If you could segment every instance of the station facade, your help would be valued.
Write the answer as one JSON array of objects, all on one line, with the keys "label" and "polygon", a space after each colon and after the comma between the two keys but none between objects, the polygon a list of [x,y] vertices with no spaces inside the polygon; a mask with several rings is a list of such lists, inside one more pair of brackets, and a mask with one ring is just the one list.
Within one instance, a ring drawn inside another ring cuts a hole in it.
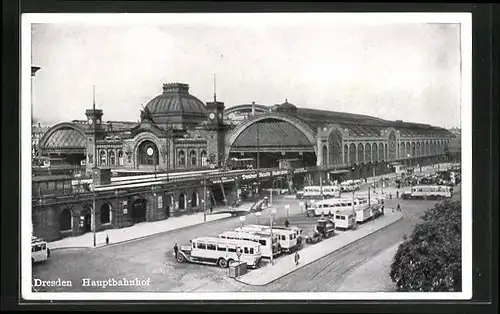
[{"label": "station facade", "polygon": [[[83,175],[92,173],[97,168],[106,168],[118,172],[179,172],[223,167],[228,158],[255,158],[259,168],[278,168],[281,160],[297,160],[301,168],[317,167],[330,179],[335,179],[338,172],[353,178],[367,177],[393,171],[389,167],[397,164],[412,165],[431,163],[443,154],[454,135],[445,129],[429,125],[397,121],[389,121],[369,116],[297,107],[286,100],[282,104],[267,106],[253,103],[234,106],[226,109],[224,103],[215,99],[205,103],[189,93],[189,85],[180,83],[163,84],[163,92],[149,101],[141,112],[139,122],[103,121],[103,110],[93,108],[85,111],[86,119],[60,123],[51,127],[39,141],[39,154],[44,157],[62,159],[70,166],[83,169]],[[201,210],[200,201],[203,190],[198,182],[169,191],[152,191],[131,195],[123,191],[101,197],[96,204],[96,230],[123,227],[142,221],[153,221]],[[33,206],[33,224],[36,235],[49,239],[84,233],[93,229],[91,216],[92,200],[82,200],[77,202],[45,204],[41,202]],[[45,184],[64,184],[59,182],[50,181]]]}]

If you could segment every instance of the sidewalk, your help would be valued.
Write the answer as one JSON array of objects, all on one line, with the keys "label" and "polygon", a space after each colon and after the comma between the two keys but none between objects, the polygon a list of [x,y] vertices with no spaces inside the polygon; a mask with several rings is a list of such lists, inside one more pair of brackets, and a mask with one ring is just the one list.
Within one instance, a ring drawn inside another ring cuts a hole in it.
[{"label": "sidewalk", "polygon": [[370,222],[357,226],[357,229],[343,232],[339,232],[332,238],[324,240],[320,243],[309,246],[299,251],[300,258],[300,262],[297,267],[294,262],[294,254],[284,256],[276,260],[273,266],[269,265],[250,271],[246,274],[237,278],[238,281],[246,284],[259,286],[266,285],[315,261],[343,247],[398,221],[403,218],[403,213],[399,212],[392,213],[388,208],[385,210],[386,214]]},{"label": "sidewalk", "polygon": [[[204,223],[203,213],[196,213],[194,214],[169,218],[165,220],[139,223],[129,227],[117,229],[112,229],[96,232],[96,247],[101,247],[106,245],[105,240],[107,234],[110,241],[109,245],[131,241],[153,235]],[[64,238],[64,239],[48,243],[48,247],[52,250],[67,248],[93,248],[93,233],[90,232],[83,235]],[[226,218],[231,217],[230,213],[220,214],[216,212],[224,209],[218,209],[212,214],[206,214],[206,222],[214,221]]]}]

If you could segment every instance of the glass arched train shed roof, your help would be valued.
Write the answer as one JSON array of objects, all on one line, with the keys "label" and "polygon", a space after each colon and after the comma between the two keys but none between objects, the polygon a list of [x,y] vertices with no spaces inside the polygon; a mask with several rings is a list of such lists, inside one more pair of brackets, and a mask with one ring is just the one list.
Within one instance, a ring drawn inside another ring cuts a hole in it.
[{"label": "glass arched train shed roof", "polygon": [[[425,124],[414,123],[399,121],[392,121],[365,115],[305,108],[297,108],[295,115],[296,117],[310,126],[312,130],[316,131],[318,127],[324,127],[335,123],[348,132],[349,136],[358,137],[385,137],[384,131],[391,127],[399,131],[400,137],[454,137],[452,133],[446,129]],[[246,104],[226,108],[225,113],[226,117],[229,117],[240,112],[247,115],[252,109],[252,104]],[[275,110],[276,106],[267,106],[259,104],[253,104],[256,114],[268,112]],[[242,121],[238,120],[236,124]]]}]

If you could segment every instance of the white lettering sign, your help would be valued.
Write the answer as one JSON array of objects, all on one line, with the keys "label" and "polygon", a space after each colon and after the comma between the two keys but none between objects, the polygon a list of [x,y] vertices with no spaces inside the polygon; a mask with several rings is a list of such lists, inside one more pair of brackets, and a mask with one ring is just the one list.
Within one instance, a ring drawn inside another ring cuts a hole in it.
[{"label": "white lettering sign", "polygon": [[163,198],[162,196],[158,196],[158,208],[163,208]]},{"label": "white lettering sign", "polygon": [[260,174],[260,177],[269,177],[271,175],[270,172],[264,172]]}]

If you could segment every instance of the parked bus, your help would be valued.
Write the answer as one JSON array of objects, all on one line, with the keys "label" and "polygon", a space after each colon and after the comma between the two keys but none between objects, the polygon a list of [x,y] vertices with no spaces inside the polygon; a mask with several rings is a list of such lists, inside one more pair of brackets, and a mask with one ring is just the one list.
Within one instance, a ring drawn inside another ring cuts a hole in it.
[{"label": "parked bus", "polygon": [[[277,236],[281,250],[285,253],[290,253],[294,252],[300,248],[302,244],[301,241],[299,242],[296,232],[297,231],[293,231],[284,229],[277,229],[273,227],[272,231],[273,235]],[[238,232],[240,231],[249,232],[258,232],[271,233],[271,229],[267,226],[263,225],[250,225],[234,229]]]},{"label": "parked bus", "polygon": [[408,191],[403,193],[402,198],[406,200],[411,199],[437,199],[452,198],[453,188],[449,186],[439,185],[434,185],[430,186],[424,185],[418,186],[413,186],[409,192]]},{"label": "parked bus", "polygon": [[260,244],[252,241],[248,241],[232,239],[228,239],[213,237],[201,237],[190,240],[191,245],[187,246],[182,246],[179,250],[176,258],[179,263],[187,262],[211,265],[217,265],[222,268],[225,268],[233,262],[238,260],[246,262],[248,268],[256,268],[259,266],[262,256],[260,249]]},{"label": "parked bus", "polygon": [[346,180],[348,181],[345,181],[340,184],[340,188],[342,192],[350,192],[355,191],[360,189],[361,181],[357,180],[356,181],[350,180]]},{"label": "parked bus", "polygon": [[226,231],[218,235],[220,238],[227,239],[232,239],[250,241],[256,242],[260,244],[261,248],[261,253],[263,258],[270,258],[272,253],[273,256],[280,253],[279,248],[277,236],[273,236],[272,241],[270,234],[259,232],[244,232]]},{"label": "parked bus", "polygon": [[299,244],[301,243],[302,239],[302,237],[303,229],[296,226],[282,227],[277,226],[273,226],[273,229],[277,229],[288,230],[292,231],[296,233]]},{"label": "parked bus", "polygon": [[340,186],[330,185],[326,185],[324,186],[306,186],[302,191],[298,191],[296,195],[298,199],[315,200],[320,200],[326,198],[339,197],[341,190]]},{"label": "parked bus", "polygon": [[368,202],[367,198],[354,198],[354,200],[351,198],[333,198],[331,199],[321,200],[314,203],[307,211],[307,216],[310,217],[325,215],[331,216],[340,210],[347,209],[353,210],[353,200],[354,202],[354,210],[362,209],[368,207]]},{"label": "parked bus", "polygon": [[345,230],[353,228],[353,227],[356,223],[356,215],[357,214],[353,213],[352,209],[340,209],[339,211],[335,213],[334,218],[335,228],[338,229],[343,229]]},{"label": "parked bus", "polygon": [[32,236],[31,241],[32,263],[36,263],[45,261],[46,260],[50,257],[50,250],[47,245],[47,242],[42,239]]}]

